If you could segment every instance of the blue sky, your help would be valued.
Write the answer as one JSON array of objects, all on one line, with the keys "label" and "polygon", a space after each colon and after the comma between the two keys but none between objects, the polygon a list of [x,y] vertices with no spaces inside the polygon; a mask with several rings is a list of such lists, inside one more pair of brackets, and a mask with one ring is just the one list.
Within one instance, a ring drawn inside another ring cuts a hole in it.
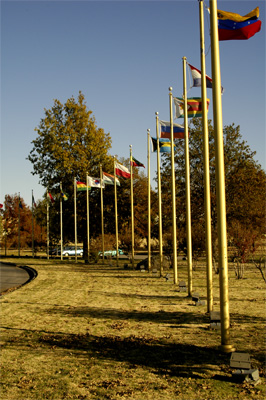
[{"label": "blue sky", "polygon": [[[173,96],[182,96],[183,84],[182,57],[186,56],[189,63],[200,70],[199,19],[198,0],[174,1],[1,1],[1,184],[0,203],[3,203],[5,194],[14,194],[19,192],[27,204],[31,205],[31,193],[33,189],[35,201],[42,198],[45,190],[39,183],[38,177],[31,174],[32,164],[26,159],[32,147],[31,141],[37,136],[35,130],[44,114],[44,109],[51,108],[55,98],[63,103],[72,96],[77,97],[80,89],[85,96],[88,109],[92,110],[98,126],[109,132],[112,138],[111,154],[129,158],[129,144],[134,157],[147,166],[147,129],[151,128],[151,135],[155,137],[155,111],[159,112],[159,119],[169,120],[169,86],[173,87]],[[262,30],[249,40],[220,42],[221,76],[225,92],[223,96],[223,125],[238,124],[243,138],[257,154],[256,158],[265,170],[265,1],[222,1],[218,1],[218,9],[235,12],[244,15],[259,5]],[[206,72],[211,77],[211,59],[208,15],[205,11]],[[157,168],[155,154],[151,154],[151,170],[154,177]],[[200,88],[190,88],[187,97],[200,96]],[[211,100],[209,116],[212,120],[212,91],[208,89],[208,96]],[[184,123],[180,118],[177,123]]]}]

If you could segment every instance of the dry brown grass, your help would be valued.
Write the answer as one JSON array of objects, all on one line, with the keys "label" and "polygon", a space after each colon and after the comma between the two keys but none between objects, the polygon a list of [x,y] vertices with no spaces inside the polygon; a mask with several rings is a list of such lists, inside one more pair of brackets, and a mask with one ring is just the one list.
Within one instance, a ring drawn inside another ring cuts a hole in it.
[{"label": "dry brown grass", "polygon": [[[236,280],[232,266],[229,271],[231,330],[232,343],[238,351],[250,353],[254,367],[259,368],[262,383],[255,387],[244,383],[234,383],[229,365],[230,355],[219,352],[220,332],[209,329],[209,320],[205,306],[196,307],[185,293],[179,292],[174,284],[151,274],[117,268],[113,265],[86,265],[80,263],[27,259],[16,259],[19,265],[26,264],[38,270],[38,277],[27,285],[2,297],[1,302],[2,331],[1,335],[2,349],[2,381],[1,400],[49,399],[53,400],[76,399],[130,399],[134,400],[215,399],[265,399],[265,389],[264,355],[265,349],[265,285],[258,271],[252,265],[247,268],[245,279]],[[193,274],[193,286],[202,298],[206,297],[205,267],[201,264]],[[219,311],[219,295],[218,276],[214,274],[214,308]],[[186,264],[179,262],[179,279],[186,280]]]}]

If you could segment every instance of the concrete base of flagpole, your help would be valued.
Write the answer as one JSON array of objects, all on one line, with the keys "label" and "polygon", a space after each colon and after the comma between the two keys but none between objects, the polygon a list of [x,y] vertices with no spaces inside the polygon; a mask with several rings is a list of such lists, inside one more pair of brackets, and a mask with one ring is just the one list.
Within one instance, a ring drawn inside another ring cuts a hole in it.
[{"label": "concrete base of flagpole", "polygon": [[222,352],[227,353],[231,353],[236,351],[236,349],[232,346],[234,345],[226,344],[228,345],[223,345],[219,346],[219,348]]}]

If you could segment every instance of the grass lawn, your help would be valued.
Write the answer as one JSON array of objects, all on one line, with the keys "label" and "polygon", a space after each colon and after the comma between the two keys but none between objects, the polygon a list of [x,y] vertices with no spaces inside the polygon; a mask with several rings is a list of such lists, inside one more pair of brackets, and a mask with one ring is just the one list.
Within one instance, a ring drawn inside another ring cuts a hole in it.
[{"label": "grass lawn", "polygon": [[[42,260],[27,258],[10,259],[2,257],[1,262],[15,262],[19,265],[28,265],[38,272],[37,278],[28,284],[1,297],[1,380],[2,384],[0,396],[2,400],[38,400],[99,399],[166,400],[185,399],[189,400],[250,399],[265,399],[265,285],[258,270],[249,265],[242,280],[236,280],[233,266],[229,267],[229,289],[231,324],[231,341],[238,352],[246,352],[251,355],[252,366],[259,369],[261,384],[255,385],[233,381],[229,355],[218,350],[221,342],[219,330],[210,330],[206,306],[195,306],[185,292],[179,292],[173,282],[146,272],[124,270],[122,263],[118,268],[113,264],[86,265],[80,261],[76,264],[72,261]],[[206,280],[205,267],[202,263],[193,274],[193,289],[206,299]],[[214,310],[219,311],[219,289],[218,276],[214,274]],[[186,265],[184,261],[178,264],[179,280],[186,280]]]}]

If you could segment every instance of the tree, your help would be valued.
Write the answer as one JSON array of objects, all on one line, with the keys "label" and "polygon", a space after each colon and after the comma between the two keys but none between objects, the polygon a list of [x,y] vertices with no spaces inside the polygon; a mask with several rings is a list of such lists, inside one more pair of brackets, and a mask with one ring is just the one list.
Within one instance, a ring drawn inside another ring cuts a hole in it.
[{"label": "tree", "polygon": [[[99,176],[100,163],[104,169],[110,169],[112,164],[112,159],[108,152],[111,147],[111,139],[109,134],[105,133],[103,129],[97,127],[92,111],[88,110],[85,103],[84,95],[80,92],[77,101],[72,97],[67,100],[65,104],[61,104],[59,100],[55,100],[53,107],[49,110],[45,110],[45,116],[41,120],[39,126],[35,129],[38,135],[36,139],[32,141],[33,147],[27,159],[33,164],[33,175],[39,175],[40,183],[50,191],[59,194],[59,185],[62,181],[63,190],[67,192],[69,197],[69,201],[64,203],[64,235],[66,241],[73,240],[74,228],[73,208],[74,178],[85,181],[87,172],[90,176]],[[85,197],[84,193],[79,193],[77,201],[77,208],[82,212],[78,214],[80,221],[79,238],[85,239],[86,230],[84,221],[86,216],[85,209]],[[98,199],[97,194],[92,193],[91,200],[97,203]],[[54,207],[59,210],[58,200],[57,199]]]},{"label": "tree", "polygon": [[[18,232],[20,231],[20,248],[32,248],[32,212],[30,208],[26,205],[23,199],[19,195],[15,194],[15,195],[5,195],[4,208],[2,222],[2,247],[13,248],[18,248]],[[43,245],[44,241],[41,234],[42,230],[40,225],[35,221],[34,226],[34,240],[36,247]],[[20,230],[19,228],[19,219],[20,221]]]},{"label": "tree", "polygon": [[[234,124],[224,127],[224,142],[225,176],[228,232],[230,237],[235,239],[237,226],[241,224],[250,227],[249,232],[254,232],[256,239],[261,235],[265,220],[265,173],[254,159],[255,152],[252,152],[247,143],[242,139],[239,126],[235,127]],[[193,254],[203,251],[205,247],[204,239],[205,233],[199,242],[199,232],[204,232],[204,193],[203,142],[201,118],[194,118],[190,123],[189,130],[190,134],[189,141],[191,196],[192,241]],[[185,227],[186,216],[185,201],[185,167],[184,140],[177,140],[175,159],[176,183],[177,220],[179,243],[179,248],[184,250],[186,246]],[[210,169],[211,210],[212,224],[212,240],[214,245],[217,237],[216,183],[215,176],[215,161],[214,130],[209,120],[209,147]],[[168,228],[171,226],[171,212],[170,189],[171,169],[170,158],[167,154],[163,157],[162,168],[162,181],[164,226]]]},{"label": "tree", "polygon": [[[100,163],[104,172],[113,174],[113,159],[109,153],[111,146],[111,136],[105,133],[103,129],[97,127],[91,110],[87,110],[83,94],[80,92],[77,101],[72,97],[62,104],[56,99],[51,110],[45,110],[45,115],[36,129],[37,137],[32,143],[33,147],[28,157],[33,166],[33,174],[39,175],[40,181],[44,187],[49,188],[56,201],[50,209],[50,233],[55,241],[60,239],[59,188],[59,183],[62,182],[63,189],[68,195],[68,201],[63,203],[64,242],[74,241],[74,191],[73,182],[75,177],[86,183],[86,173],[97,178],[100,174]],[[136,218],[140,222],[136,227],[137,233],[144,235],[145,229],[145,224],[143,224],[143,215],[147,215],[147,205],[145,201],[147,190],[146,178],[139,175],[137,168],[134,168],[134,182],[136,193],[134,200],[136,211]],[[124,180],[117,189],[119,232],[130,223],[130,180]],[[90,192],[90,236],[96,237],[101,234],[101,205],[100,190],[92,188]],[[112,186],[105,185],[104,194],[104,233],[115,234],[114,190]],[[78,240],[87,243],[87,227],[86,192],[79,192],[77,196],[77,212]],[[129,165],[129,160],[121,159],[122,164]],[[143,192],[140,196],[138,193],[138,188]]]}]

